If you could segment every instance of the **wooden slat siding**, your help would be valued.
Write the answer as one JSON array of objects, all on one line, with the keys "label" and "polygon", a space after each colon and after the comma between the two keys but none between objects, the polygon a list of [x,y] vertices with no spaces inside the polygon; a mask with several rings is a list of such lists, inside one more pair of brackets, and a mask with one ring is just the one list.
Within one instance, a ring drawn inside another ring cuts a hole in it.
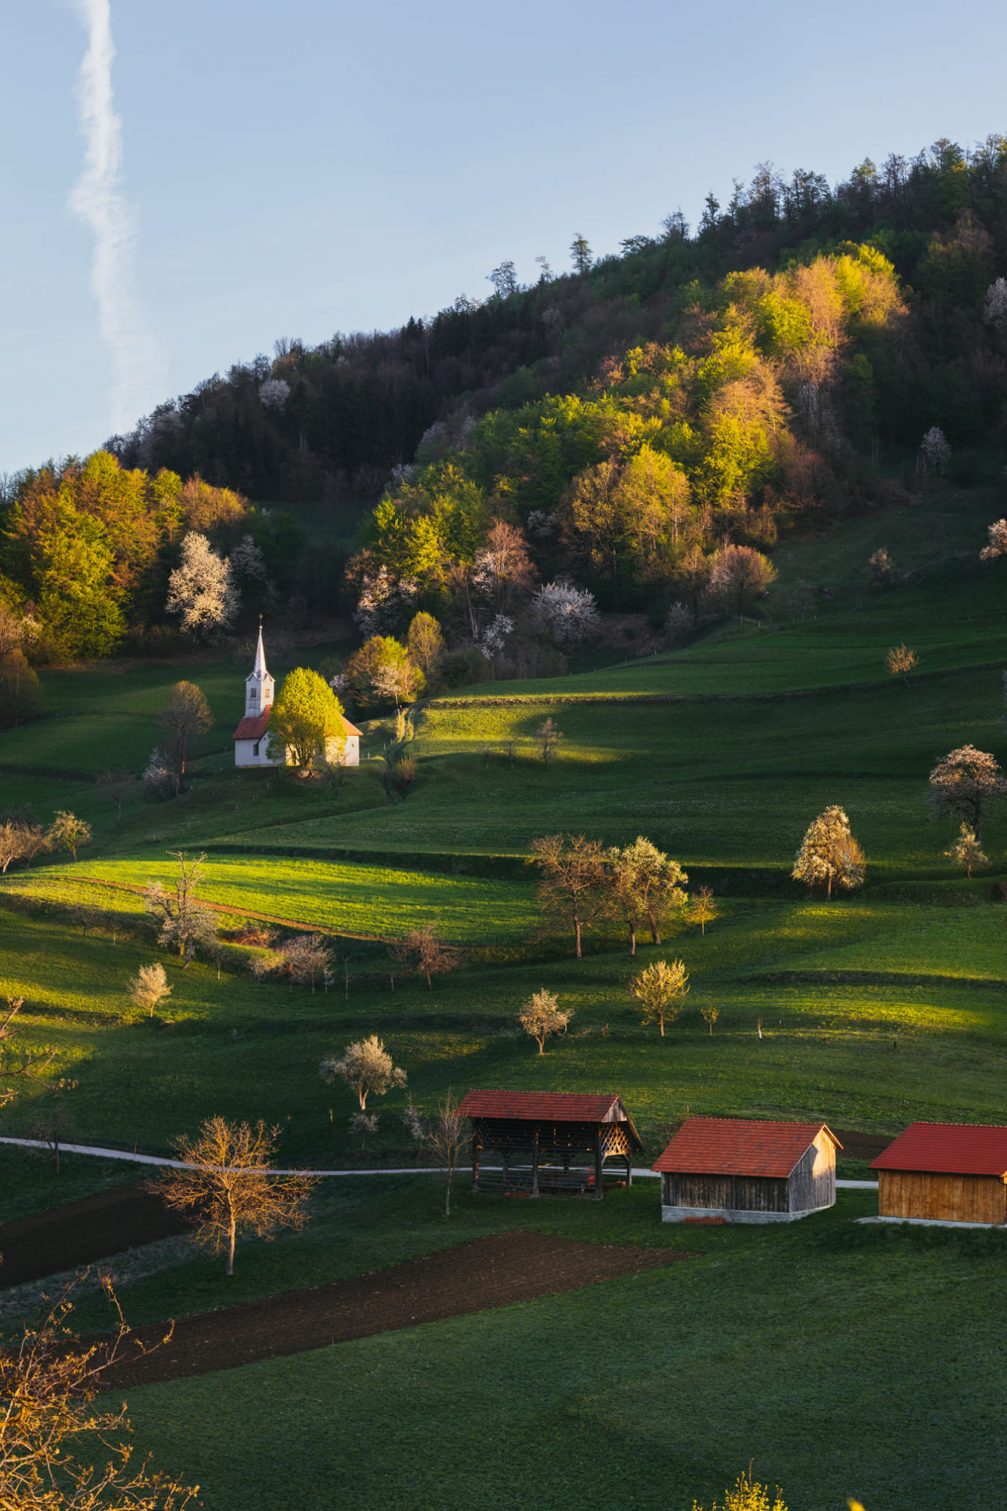
[{"label": "wooden slat siding", "polygon": [[826,1134],[820,1133],[793,1171],[789,1181],[789,1211],[811,1211],[835,1204],[836,1154],[835,1147]]},{"label": "wooden slat siding", "polygon": [[664,1178],[666,1183],[663,1201],[667,1205],[711,1209],[786,1212],[788,1208],[787,1182],[774,1178],[709,1175],[688,1175],[669,1173]]},{"label": "wooden slat siding", "polygon": [[878,1170],[879,1182],[879,1216],[1003,1224],[1007,1221],[1007,1190],[1001,1177],[900,1171]]}]

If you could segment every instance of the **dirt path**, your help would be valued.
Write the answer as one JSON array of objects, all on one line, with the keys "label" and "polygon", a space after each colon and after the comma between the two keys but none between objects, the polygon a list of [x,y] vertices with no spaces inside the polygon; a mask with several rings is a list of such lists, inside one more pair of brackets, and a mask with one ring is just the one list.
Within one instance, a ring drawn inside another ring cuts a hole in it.
[{"label": "dirt path", "polygon": [[185,1232],[188,1225],[139,1183],[131,1183],[37,1214],[0,1225],[0,1290],[76,1268],[117,1253]]},{"label": "dirt path", "polygon": [[[172,1339],[149,1356],[126,1356],[109,1376],[115,1385],[139,1385],[203,1374],[375,1334],[518,1303],[663,1266],[694,1256],[685,1251],[587,1243],[522,1231],[480,1238],[366,1275],[178,1320]],[[138,1329],[140,1340],[152,1346],[163,1336],[164,1327]]]}]

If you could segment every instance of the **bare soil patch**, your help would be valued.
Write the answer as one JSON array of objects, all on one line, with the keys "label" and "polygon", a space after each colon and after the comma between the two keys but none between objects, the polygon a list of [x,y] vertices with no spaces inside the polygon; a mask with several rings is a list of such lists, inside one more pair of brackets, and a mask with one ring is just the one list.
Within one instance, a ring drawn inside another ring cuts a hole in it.
[{"label": "bare soil patch", "polygon": [[[674,1263],[693,1256],[681,1250],[586,1243],[529,1232],[512,1232],[477,1239],[362,1276],[177,1320],[172,1339],[149,1355],[125,1356],[110,1377],[115,1386],[152,1383],[208,1373],[380,1333],[526,1301]],[[151,1347],[164,1335],[164,1325],[138,1329],[137,1338]]]},{"label": "bare soil patch", "polygon": [[0,1290],[90,1264],[96,1260],[187,1231],[187,1223],[164,1206],[159,1197],[146,1190],[142,1183],[129,1183],[40,1213],[0,1225]]},{"label": "bare soil patch", "polygon": [[849,1158],[870,1161],[883,1152],[892,1142],[894,1135],[876,1134],[844,1130],[836,1130],[836,1136],[843,1147],[844,1154]]}]

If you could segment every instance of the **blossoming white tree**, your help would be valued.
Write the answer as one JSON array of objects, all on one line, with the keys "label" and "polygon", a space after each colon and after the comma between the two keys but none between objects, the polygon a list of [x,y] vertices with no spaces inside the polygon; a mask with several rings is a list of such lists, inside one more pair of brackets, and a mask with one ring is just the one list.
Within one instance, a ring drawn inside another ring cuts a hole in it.
[{"label": "blossoming white tree", "polygon": [[265,408],[280,411],[285,407],[290,394],[290,385],[283,378],[268,378],[260,384],[259,391],[260,402]]},{"label": "blossoming white tree", "polygon": [[988,526],[988,544],[980,551],[980,560],[985,561],[995,560],[1007,555],[1007,518],[1001,518]]},{"label": "blossoming white tree", "polygon": [[594,595],[588,590],[579,588],[564,578],[540,587],[532,597],[532,616],[546,629],[561,649],[572,649],[597,634],[600,627],[600,620]]},{"label": "blossoming white tree", "polygon": [[925,472],[939,475],[946,469],[951,457],[951,448],[942,429],[937,426],[932,426],[925,433],[920,444],[919,453]]},{"label": "blossoming white tree", "polygon": [[793,878],[802,881],[810,888],[825,887],[827,899],[831,900],[834,887],[850,891],[862,885],[865,879],[866,861],[863,850],[851,832],[849,817],[839,805],[832,805],[813,821],[806,832],[792,871]]},{"label": "blossoming white tree", "polygon": [[983,318],[988,323],[1001,328],[1007,327],[1007,279],[1001,276],[996,279],[988,288],[984,297]]},{"label": "blossoming white tree", "polygon": [[234,582],[229,562],[213,550],[206,535],[190,530],[183,539],[181,550],[181,564],[170,574],[167,612],[178,615],[183,629],[191,634],[204,637],[230,626],[236,616],[240,601],[240,594]]},{"label": "blossoming white tree", "polygon": [[365,1112],[369,1095],[385,1095],[391,1088],[404,1086],[407,1080],[405,1070],[395,1066],[381,1039],[373,1034],[348,1046],[341,1058],[330,1058],[321,1062],[320,1073],[325,1081],[341,1080],[348,1084],[357,1097],[360,1112]]}]

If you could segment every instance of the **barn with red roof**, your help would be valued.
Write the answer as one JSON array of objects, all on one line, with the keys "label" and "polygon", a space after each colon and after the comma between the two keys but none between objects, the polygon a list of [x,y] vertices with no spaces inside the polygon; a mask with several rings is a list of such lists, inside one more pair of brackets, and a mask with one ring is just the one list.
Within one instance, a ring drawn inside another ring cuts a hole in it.
[{"label": "barn with red roof", "polygon": [[596,1094],[470,1090],[460,1104],[459,1113],[470,1120],[472,1129],[472,1168],[474,1189],[535,1197],[545,1194],[586,1194],[601,1200],[607,1176],[627,1185],[632,1181],[632,1155],[643,1147],[637,1131],[619,1096],[613,1093]]},{"label": "barn with red roof", "polygon": [[930,1222],[955,1222],[1001,1226],[1007,1224],[1007,1126],[915,1123],[906,1128],[872,1164],[879,1178],[879,1217],[891,1220]]},{"label": "barn with red roof", "polygon": [[824,1122],[775,1122],[734,1118],[694,1117],[686,1119],[653,1167],[661,1176],[663,1221],[716,1220],[743,1222],[789,1222],[835,1204],[836,1150],[842,1146]]}]

